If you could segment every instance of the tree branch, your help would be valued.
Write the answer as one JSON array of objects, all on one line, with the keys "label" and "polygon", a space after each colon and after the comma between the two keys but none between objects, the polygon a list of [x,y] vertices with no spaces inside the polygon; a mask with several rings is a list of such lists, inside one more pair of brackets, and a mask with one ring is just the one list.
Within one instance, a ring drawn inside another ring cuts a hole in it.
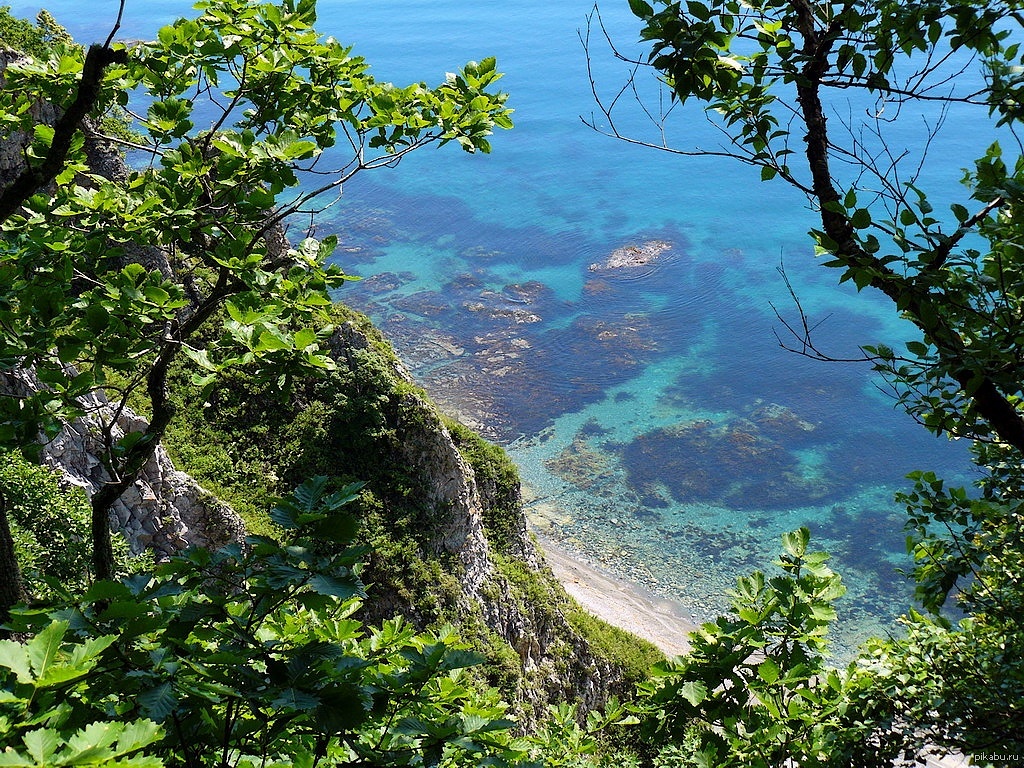
[{"label": "tree branch", "polygon": [[127,58],[126,50],[111,50],[107,45],[94,44],[88,49],[75,98],[54,124],[54,133],[50,147],[42,163],[34,167],[27,167],[0,195],[0,222],[5,221],[19,209],[33,194],[53,181],[64,168],[74,135],[80,127],[84,117],[90,113],[99,99],[104,71],[110,64],[126,62]]},{"label": "tree branch", "polygon": [[1002,440],[1024,452],[1024,420],[1013,404],[999,390],[985,371],[972,368],[965,362],[966,352],[964,342],[942,317],[941,306],[942,298],[913,280],[898,274],[860,245],[833,182],[829,162],[829,147],[826,123],[819,91],[820,83],[828,65],[828,40],[820,40],[813,26],[813,16],[807,0],[793,0],[804,41],[803,52],[808,59],[796,84],[797,96],[806,128],[806,155],[813,179],[813,193],[818,202],[824,234],[834,243],[833,254],[850,269],[866,271],[870,276],[870,285],[881,291],[905,311],[911,320],[936,347],[941,361],[961,389],[972,399],[977,410]]}]

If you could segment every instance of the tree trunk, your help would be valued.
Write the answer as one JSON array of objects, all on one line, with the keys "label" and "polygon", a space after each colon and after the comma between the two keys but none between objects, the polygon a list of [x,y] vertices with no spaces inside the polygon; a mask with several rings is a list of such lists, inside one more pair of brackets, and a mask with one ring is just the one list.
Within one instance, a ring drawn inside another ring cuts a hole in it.
[{"label": "tree trunk", "polygon": [[114,51],[105,45],[92,45],[87,52],[76,96],[53,126],[54,132],[48,152],[40,165],[26,167],[0,194],[0,221],[4,221],[19,209],[26,200],[55,179],[64,168],[76,132],[81,126],[83,118],[93,109],[100,97],[104,71],[109,64],[124,63],[128,58],[125,50]]},{"label": "tree trunk", "polygon": [[[986,370],[971,362],[971,355],[956,329],[945,321],[939,308],[946,298],[889,267],[887,263],[864,250],[857,240],[853,225],[841,206],[839,193],[835,186],[829,163],[829,142],[824,111],[819,92],[820,81],[829,64],[829,55],[838,32],[831,29],[831,34],[819,35],[809,0],[794,0],[793,5],[797,13],[807,62],[796,85],[800,114],[807,131],[805,138],[805,152],[813,182],[812,192],[818,203],[824,233],[834,242],[833,255],[848,267],[862,269],[871,274],[870,285],[884,293],[899,307],[935,347],[941,363],[999,438],[1024,453],[1024,418],[1010,397],[1000,391]],[[941,264],[948,254],[939,252],[933,264]]]}]

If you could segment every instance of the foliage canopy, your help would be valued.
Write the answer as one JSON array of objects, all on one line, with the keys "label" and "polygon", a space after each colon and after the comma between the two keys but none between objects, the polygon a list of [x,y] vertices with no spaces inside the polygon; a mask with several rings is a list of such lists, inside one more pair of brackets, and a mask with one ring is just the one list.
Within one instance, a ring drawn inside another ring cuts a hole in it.
[{"label": "foliage canopy", "polygon": [[[7,68],[0,103],[0,127],[9,142],[23,142],[28,169],[4,191],[4,200],[14,196],[0,248],[0,370],[42,386],[14,387],[0,402],[0,444],[25,446],[97,406],[93,395],[101,389],[114,401],[144,398],[149,424],[144,430],[118,434],[112,417],[104,427],[107,483],[93,498],[97,574],[110,576],[113,558],[105,531],[107,509],[147,462],[174,414],[167,390],[168,367],[182,354],[192,360],[196,384],[208,391],[225,370],[255,362],[257,375],[284,391],[293,376],[332,367],[324,348],[331,291],[350,278],[326,262],[337,240],[304,237],[293,248],[285,237],[291,215],[326,205],[357,172],[394,165],[405,155],[430,144],[455,143],[467,151],[490,151],[488,136],[495,127],[511,127],[505,95],[491,90],[499,76],[494,59],[472,62],[433,89],[421,83],[402,87],[374,80],[364,59],[314,30],[315,3],[305,0],[277,5],[213,0],[199,4],[200,16],[164,27],[154,41],[112,50],[96,64],[94,54],[57,40],[45,47],[45,55],[16,61]],[[135,142],[104,133],[97,119],[114,107],[124,110],[142,136]],[[92,110],[80,123],[64,124],[88,91]],[[39,104],[51,105],[64,115],[53,124],[40,123]],[[111,157],[110,145],[129,150],[130,167]]]},{"label": "foliage canopy", "polygon": [[[924,188],[924,168],[937,125],[925,125],[920,154],[885,141],[890,122],[918,120],[919,107],[973,109],[1007,145],[1019,148],[1020,98],[1024,65],[1020,44],[1023,19],[1018,1],[954,0],[867,2],[860,0],[691,0],[687,2],[628,0],[649,50],[646,59],[631,62],[633,77],[652,71],[676,103],[696,104],[722,132],[725,144],[718,150],[690,149],[623,137],[682,154],[725,156],[757,168],[763,181],[785,182],[804,193],[821,224],[810,233],[825,266],[839,270],[839,280],[880,291],[920,334],[899,351],[884,345],[864,346],[865,356],[888,380],[903,408],[932,432],[971,439],[981,476],[974,491],[950,487],[930,472],[914,473],[912,490],[899,496],[908,511],[908,546],[914,557],[917,593],[926,611],[908,614],[906,638],[873,641],[835,687],[826,677],[804,699],[841,701],[826,737],[842,741],[856,735],[853,765],[885,765],[928,744],[974,753],[1019,751],[1024,742],[1024,677],[1016,661],[1024,644],[1019,607],[1024,599],[1021,575],[1021,457],[1024,450],[1024,374],[1019,353],[1024,303],[1019,226],[1024,187],[1024,160],[994,141],[966,174],[962,197],[944,201]],[[798,302],[802,322],[788,324],[794,351],[824,360],[831,358],[816,345]],[[625,100],[601,103],[606,132],[618,136],[616,117]],[[718,728],[752,728],[756,711]],[[945,618],[940,611],[953,595],[957,613]],[[747,687],[756,693],[764,677]]]}]

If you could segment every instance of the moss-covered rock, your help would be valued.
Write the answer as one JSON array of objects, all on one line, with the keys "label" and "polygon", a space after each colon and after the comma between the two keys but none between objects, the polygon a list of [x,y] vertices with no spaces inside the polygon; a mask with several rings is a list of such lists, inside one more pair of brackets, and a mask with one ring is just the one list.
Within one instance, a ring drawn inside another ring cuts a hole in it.
[{"label": "moss-covered rock", "polygon": [[451,622],[489,659],[481,672],[528,716],[539,713],[548,703],[569,697],[591,707],[600,705],[610,693],[628,692],[622,661],[627,654],[609,653],[607,642],[592,643],[568,617],[580,611],[549,572],[525,526],[517,470],[504,452],[457,422],[442,416],[421,389],[415,386],[386,341],[364,316],[338,305],[330,346],[337,368],[321,378],[299,381],[285,394],[239,371],[226,379],[204,404],[180,373],[176,390],[180,416],[165,440],[182,467],[235,507],[255,530],[270,528],[264,512],[268,497],[280,495],[312,475],[327,475],[340,483],[365,482],[357,508],[362,524],[360,539],[368,548],[363,576],[370,589],[365,618],[370,621],[400,613],[421,627]]}]

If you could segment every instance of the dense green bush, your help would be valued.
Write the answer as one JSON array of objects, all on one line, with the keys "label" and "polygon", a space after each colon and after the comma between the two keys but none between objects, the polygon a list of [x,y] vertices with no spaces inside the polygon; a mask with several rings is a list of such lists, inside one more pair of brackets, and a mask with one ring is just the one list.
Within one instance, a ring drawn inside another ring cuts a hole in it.
[{"label": "dense green bush", "polygon": [[[52,580],[69,591],[82,591],[90,581],[91,565],[90,508],[84,492],[76,487],[62,488],[57,476],[51,469],[31,463],[16,451],[2,451],[0,455],[0,492],[5,500],[19,564],[29,599],[48,599],[54,595],[46,580]],[[149,557],[139,560],[131,558],[126,540],[119,536],[115,540],[118,561],[127,569],[137,569],[149,561]]]},{"label": "dense green bush", "polygon": [[35,24],[25,19],[15,17],[10,14],[10,6],[0,6],[0,45],[16,51],[23,52],[32,56],[45,58],[56,45],[73,45],[73,41],[64,28],[60,26],[46,10],[41,10],[37,16]]}]

